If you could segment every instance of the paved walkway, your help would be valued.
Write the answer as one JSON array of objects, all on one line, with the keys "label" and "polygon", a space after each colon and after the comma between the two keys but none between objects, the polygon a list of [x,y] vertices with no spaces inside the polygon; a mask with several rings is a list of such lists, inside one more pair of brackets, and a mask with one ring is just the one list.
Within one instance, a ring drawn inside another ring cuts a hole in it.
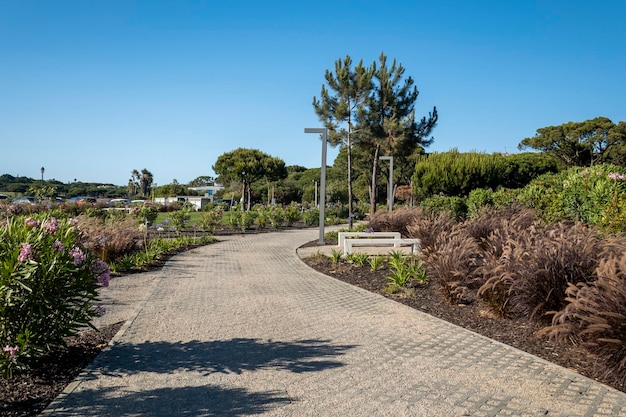
[{"label": "paved walkway", "polygon": [[116,278],[103,294],[109,312],[99,324],[128,320],[109,348],[99,355],[90,368],[46,409],[45,416],[243,416],[260,414],[270,416],[419,416],[436,417],[523,416],[582,417],[597,416],[626,417],[626,395],[563,368],[314,271],[301,262],[295,248],[317,237],[317,230],[298,230],[237,237],[175,256],[161,271]]}]

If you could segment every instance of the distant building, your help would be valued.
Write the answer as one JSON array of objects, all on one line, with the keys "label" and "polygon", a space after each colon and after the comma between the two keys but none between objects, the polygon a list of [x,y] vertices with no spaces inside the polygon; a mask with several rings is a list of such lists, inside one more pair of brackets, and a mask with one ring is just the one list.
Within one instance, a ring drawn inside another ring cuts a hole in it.
[{"label": "distant building", "polygon": [[210,203],[215,201],[215,195],[216,193],[224,188],[223,186],[219,184],[214,184],[216,185],[207,186],[191,187],[187,188],[191,190],[203,192],[205,197],[210,199]]},{"label": "distant building", "polygon": [[206,206],[212,202],[208,197],[198,196],[178,196],[174,197],[158,197],[153,200],[157,204],[161,204],[166,205],[176,203],[184,204],[185,203],[189,203],[193,205],[196,211],[200,211]]}]

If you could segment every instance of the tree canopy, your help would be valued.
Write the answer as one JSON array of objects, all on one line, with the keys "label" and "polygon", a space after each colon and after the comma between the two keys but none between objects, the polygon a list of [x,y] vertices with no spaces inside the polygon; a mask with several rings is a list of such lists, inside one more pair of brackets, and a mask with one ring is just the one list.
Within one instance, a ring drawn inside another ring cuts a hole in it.
[{"label": "tree canopy", "polygon": [[237,183],[241,185],[242,189],[241,206],[243,208],[247,200],[247,209],[249,210],[251,206],[250,189],[251,184],[260,179],[265,178],[268,182],[277,181],[287,177],[287,171],[284,161],[278,158],[273,157],[256,149],[239,148],[233,151],[225,153],[219,156],[216,161],[213,170],[218,176],[217,180],[223,184],[230,183]]},{"label": "tree canopy", "polygon": [[538,129],[535,136],[523,139],[518,146],[519,150],[530,148],[543,151],[561,161],[568,167],[577,166],[591,166],[602,163],[624,164],[626,160],[626,121],[615,124],[609,119],[605,117],[598,117],[581,122],[570,122],[557,126],[550,126]]}]

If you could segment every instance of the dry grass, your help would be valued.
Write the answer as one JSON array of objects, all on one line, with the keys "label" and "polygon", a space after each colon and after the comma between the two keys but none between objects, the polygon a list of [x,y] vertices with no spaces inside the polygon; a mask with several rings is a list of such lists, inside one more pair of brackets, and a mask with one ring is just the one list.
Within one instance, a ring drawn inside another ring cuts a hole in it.
[{"label": "dry grass", "polygon": [[133,252],[142,247],[144,237],[139,224],[138,220],[129,216],[105,220],[97,217],[89,217],[81,214],[77,219],[85,245],[98,255],[106,262],[113,260],[125,254]]}]

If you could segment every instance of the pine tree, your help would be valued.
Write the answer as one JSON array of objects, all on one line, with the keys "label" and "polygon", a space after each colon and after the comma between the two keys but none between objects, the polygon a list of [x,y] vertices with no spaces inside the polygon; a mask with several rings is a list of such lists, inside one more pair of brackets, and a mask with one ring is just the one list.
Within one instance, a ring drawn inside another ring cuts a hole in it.
[{"label": "pine tree", "polygon": [[314,96],[313,106],[319,118],[329,130],[329,141],[333,146],[340,145],[346,148],[349,217],[353,217],[352,165],[352,156],[353,136],[355,132],[355,121],[363,117],[364,111],[372,89],[372,83],[373,69],[364,67],[361,60],[353,69],[351,57],[347,56],[342,60],[340,59],[335,62],[335,71],[326,70],[325,77],[329,90],[323,84],[319,102]]},{"label": "pine tree", "polygon": [[389,68],[387,64],[387,58],[382,52],[379,58],[379,66],[374,62],[371,68],[374,75],[373,81],[375,85],[367,113],[362,115],[361,122],[367,132],[361,136],[360,146],[367,149],[371,156],[370,201],[370,213],[374,213],[376,208],[377,174],[379,157],[383,155],[392,155],[396,157],[408,157],[415,152],[417,148],[431,145],[433,137],[428,138],[438,119],[436,106],[428,116],[416,122],[414,106],[419,94],[413,80],[410,76],[403,80],[405,69],[401,64],[397,64],[395,59]]}]

